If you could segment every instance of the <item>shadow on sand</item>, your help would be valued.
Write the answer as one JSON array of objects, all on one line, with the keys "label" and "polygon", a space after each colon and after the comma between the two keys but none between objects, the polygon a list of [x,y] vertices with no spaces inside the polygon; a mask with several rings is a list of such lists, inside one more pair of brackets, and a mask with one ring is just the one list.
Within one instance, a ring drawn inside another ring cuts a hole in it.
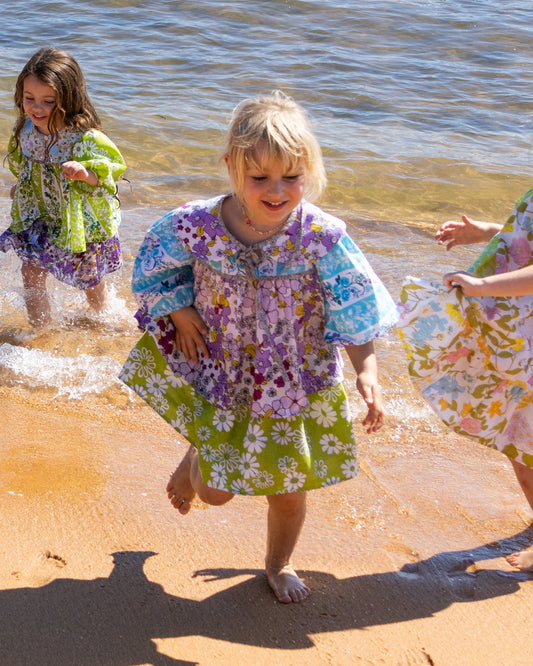
[{"label": "shadow on sand", "polygon": [[[301,573],[314,592],[311,600],[303,604],[283,606],[273,599],[262,572],[257,570],[210,569],[196,572],[195,576],[203,577],[206,587],[204,600],[197,601],[170,595],[160,585],[147,580],[143,568],[144,562],[157,553],[124,551],[113,554],[114,567],[109,577],[86,580],[59,578],[39,588],[25,587],[0,591],[0,652],[2,664],[13,666],[35,664],[42,666],[93,666],[98,663],[110,666],[147,664],[163,666],[194,663],[169,657],[157,651],[154,639],[200,635],[234,643],[281,649],[304,649],[313,646],[312,635],[400,622],[430,616],[457,602],[472,602],[513,593],[519,589],[520,582],[530,579],[529,574],[477,568],[475,563],[497,558],[533,543],[533,526],[517,535],[470,550],[441,553],[429,559],[405,566],[402,570],[340,579],[331,574],[313,571]],[[209,596],[209,581],[243,576],[250,578]],[[350,613],[339,614],[339,598],[352,607]]]}]

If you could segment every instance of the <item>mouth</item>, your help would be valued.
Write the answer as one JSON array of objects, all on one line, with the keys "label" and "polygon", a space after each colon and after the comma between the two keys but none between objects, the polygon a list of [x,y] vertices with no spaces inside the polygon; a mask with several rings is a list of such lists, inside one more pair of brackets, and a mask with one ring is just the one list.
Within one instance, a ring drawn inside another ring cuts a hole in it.
[{"label": "mouth", "polygon": [[263,204],[269,209],[273,211],[279,210],[280,209],[284,206],[286,202],[280,202],[276,203],[267,201],[263,201]]}]

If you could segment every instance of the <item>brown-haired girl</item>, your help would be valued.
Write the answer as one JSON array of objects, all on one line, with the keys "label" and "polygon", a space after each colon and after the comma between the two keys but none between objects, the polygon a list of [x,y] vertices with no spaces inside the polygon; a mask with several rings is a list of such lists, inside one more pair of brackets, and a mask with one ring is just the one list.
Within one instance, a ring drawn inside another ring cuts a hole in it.
[{"label": "brown-haired girl", "polygon": [[43,48],[32,56],[19,75],[14,95],[18,116],[9,144],[8,153],[9,168],[18,180],[12,191],[11,225],[0,237],[0,251],[13,249],[21,259],[25,301],[30,322],[34,325],[47,323],[52,316],[45,282],[49,273],[60,281],[85,291],[89,303],[98,313],[106,307],[108,299],[107,290],[101,278],[122,266],[122,255],[117,233],[120,222],[120,210],[116,183],[127,167],[115,144],[101,131],[100,120],[87,93],[84,76],[76,60],[70,55],[56,48]]}]

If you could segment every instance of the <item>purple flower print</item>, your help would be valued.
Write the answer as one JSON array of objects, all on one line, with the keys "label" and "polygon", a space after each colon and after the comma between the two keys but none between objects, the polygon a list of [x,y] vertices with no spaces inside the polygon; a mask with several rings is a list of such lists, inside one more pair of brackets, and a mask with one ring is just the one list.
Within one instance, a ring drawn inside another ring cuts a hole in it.
[{"label": "purple flower print", "polygon": [[527,240],[523,238],[516,238],[511,243],[509,247],[509,253],[514,262],[517,267],[521,267],[527,265],[531,258],[531,248]]}]

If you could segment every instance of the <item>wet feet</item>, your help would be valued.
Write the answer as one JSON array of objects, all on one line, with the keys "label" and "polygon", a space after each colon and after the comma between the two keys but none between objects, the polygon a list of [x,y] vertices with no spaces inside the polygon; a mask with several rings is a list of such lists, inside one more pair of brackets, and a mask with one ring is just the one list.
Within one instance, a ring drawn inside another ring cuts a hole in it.
[{"label": "wet feet", "polygon": [[291,565],[287,565],[281,568],[267,568],[266,571],[269,584],[277,599],[282,603],[294,603],[301,602],[308,598],[311,592],[309,588],[303,582],[298,576]]},{"label": "wet feet", "polygon": [[533,572],[533,551],[521,551],[519,552],[513,553],[506,557],[506,561],[513,566],[521,571],[528,572]]},{"label": "wet feet", "polygon": [[173,506],[183,515],[187,514],[191,507],[191,503],[196,494],[191,483],[190,474],[193,457],[196,453],[194,447],[191,446],[182,461],[171,476],[166,488],[168,496]]}]

